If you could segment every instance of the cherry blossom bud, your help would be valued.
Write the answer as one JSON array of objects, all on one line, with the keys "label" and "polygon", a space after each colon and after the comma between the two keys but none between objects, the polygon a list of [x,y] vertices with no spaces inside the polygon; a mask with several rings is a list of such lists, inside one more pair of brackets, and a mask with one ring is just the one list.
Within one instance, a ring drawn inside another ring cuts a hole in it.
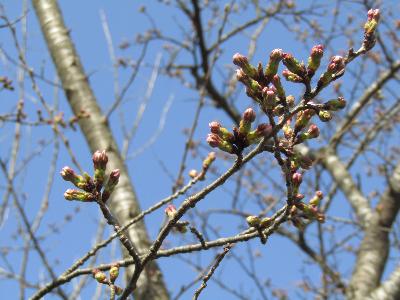
[{"label": "cherry blossom bud", "polygon": [[268,124],[262,123],[263,124],[259,124],[257,128],[247,134],[247,140],[249,144],[253,144],[257,143],[263,138],[270,135],[272,131],[272,126]]},{"label": "cherry blossom bud", "polygon": [[207,142],[211,147],[216,148],[214,147],[219,147],[219,146],[222,141],[220,137],[216,134],[208,134],[207,138]]},{"label": "cherry blossom bud", "polygon": [[248,80],[248,76],[246,75],[242,69],[237,69],[236,72],[236,76],[237,80],[245,84]]},{"label": "cherry blossom bud", "polygon": [[109,178],[105,186],[104,190],[102,194],[102,198],[101,198],[104,203],[108,200],[115,188],[119,181],[120,174],[120,170],[119,169],[115,169],[110,173]]},{"label": "cherry blossom bud", "polygon": [[342,109],[346,106],[346,102],[344,98],[343,97],[339,97],[336,99],[330,100],[325,103],[324,102],[324,106],[327,110],[336,111]]},{"label": "cherry blossom bud", "polygon": [[244,56],[238,53],[236,53],[233,57],[233,63],[242,69],[244,73],[248,76],[252,78],[256,78],[257,76],[257,69],[251,65],[248,61],[247,57]]},{"label": "cherry blossom bud", "polygon": [[107,283],[107,278],[106,274],[98,269],[94,269],[92,272],[93,276],[96,280],[97,282],[102,283]]},{"label": "cherry blossom bud", "polygon": [[207,143],[212,147],[217,147],[221,150],[229,153],[233,153],[233,147],[231,143],[225,140],[221,139],[221,137],[215,134],[211,133],[212,134],[208,134],[207,139]]},{"label": "cherry blossom bud", "polygon": [[118,169],[116,169],[112,171],[109,176],[109,180],[108,180],[106,188],[112,189],[118,184],[120,175],[120,170]]},{"label": "cherry blossom bud", "polygon": [[365,33],[370,34],[374,32],[379,22],[380,17],[380,13],[379,9],[370,9],[368,12],[368,17],[367,21],[364,26]]},{"label": "cherry blossom bud", "polygon": [[263,104],[266,109],[272,109],[275,107],[276,103],[276,91],[275,87],[264,87],[262,91],[263,99]]},{"label": "cherry blossom bud", "polygon": [[165,212],[169,219],[172,219],[175,215],[177,211],[174,205],[170,204],[165,208]]},{"label": "cherry blossom bud", "polygon": [[67,189],[64,194],[64,198],[67,200],[75,200],[84,202],[88,202],[95,201],[95,197],[93,194],[83,191],[71,189]]},{"label": "cherry blossom bud", "polygon": [[108,162],[108,157],[105,150],[101,151],[98,150],[93,154],[92,159],[94,166],[95,171],[97,169],[106,170],[106,166]]},{"label": "cherry blossom bud", "polygon": [[255,111],[251,108],[247,108],[243,114],[243,119],[246,123],[247,122],[251,123],[255,121],[256,115]]},{"label": "cherry blossom bud", "polygon": [[301,77],[302,77],[306,74],[305,69],[305,67],[303,63],[299,63],[293,56],[293,55],[288,53],[284,53],[282,57],[283,58],[282,60],[283,64],[287,67],[289,71]]},{"label": "cherry blossom bud", "polygon": [[330,112],[325,110],[320,110],[318,114],[319,118],[322,122],[327,122],[331,120],[332,118],[332,116]]},{"label": "cherry blossom bud", "polygon": [[318,206],[320,202],[323,198],[323,193],[320,191],[316,191],[314,196],[313,197],[309,202],[310,205],[314,206]]},{"label": "cherry blossom bud", "polygon": [[330,61],[328,65],[328,71],[333,74],[341,71],[344,70],[345,66],[345,62],[343,57],[341,56],[333,56]]},{"label": "cherry blossom bud", "polygon": [[248,216],[246,219],[246,221],[250,227],[259,227],[260,223],[260,218],[256,216]]},{"label": "cherry blossom bud", "polygon": [[307,109],[302,111],[301,111],[296,115],[295,130],[297,132],[303,130],[308,123],[311,118],[315,113],[315,111],[311,109]]},{"label": "cherry blossom bud", "polygon": [[296,83],[300,83],[304,81],[303,80],[301,77],[294,73],[286,69],[282,71],[282,74],[285,78],[288,81]]},{"label": "cherry blossom bud", "polygon": [[278,97],[282,99],[285,99],[285,92],[280,79],[280,76],[276,74],[277,75],[274,75],[272,79],[272,83],[276,89]]},{"label": "cherry blossom bud", "polygon": [[319,136],[320,132],[318,126],[314,124],[311,124],[308,129],[307,131],[308,137],[309,139],[316,138]]},{"label": "cherry blossom bud", "polygon": [[283,52],[282,49],[275,49],[271,52],[269,62],[267,66],[265,71],[265,75],[267,78],[271,78],[277,73],[279,65],[279,63],[282,59]]},{"label": "cherry blossom bud", "polygon": [[332,80],[336,78],[336,75],[344,73],[345,67],[345,61],[343,57],[339,56],[333,56],[331,58],[327,68],[327,71],[321,75],[317,84],[317,88],[321,89],[322,88],[327,86]]},{"label": "cherry blossom bud", "polygon": [[79,187],[77,186],[84,180],[82,176],[76,174],[73,169],[67,166],[66,166],[61,170],[60,174],[65,181],[67,181],[72,182],[75,186]]},{"label": "cherry blossom bud", "polygon": [[251,129],[251,123],[254,122],[254,121],[256,117],[254,110],[251,108],[247,108],[243,115],[242,120],[240,120],[239,128],[239,132],[242,134],[246,135]]},{"label": "cherry blossom bud", "polygon": [[220,128],[221,128],[221,124],[219,122],[215,121],[209,123],[210,131],[215,134],[219,134]]},{"label": "cherry blossom bud", "polygon": [[322,56],[323,56],[324,49],[323,45],[316,45],[312,48],[310,56],[308,60],[307,72],[310,77],[312,77],[317,69],[319,68]]},{"label": "cherry blossom bud", "polygon": [[110,280],[113,284],[118,277],[119,275],[119,264],[115,264],[113,265],[112,265],[109,272],[110,274]]},{"label": "cherry blossom bud", "polygon": [[292,177],[292,181],[295,186],[299,186],[302,182],[302,175],[301,173],[297,173],[297,172],[293,174]]}]

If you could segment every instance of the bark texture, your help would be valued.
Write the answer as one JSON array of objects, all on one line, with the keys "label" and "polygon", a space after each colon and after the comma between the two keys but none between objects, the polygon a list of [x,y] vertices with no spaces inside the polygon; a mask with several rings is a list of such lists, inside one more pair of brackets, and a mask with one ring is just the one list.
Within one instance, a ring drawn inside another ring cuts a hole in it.
[{"label": "bark texture", "polygon": [[389,255],[390,243],[389,235],[393,224],[400,208],[400,164],[398,164],[388,181],[388,187],[382,195],[370,221],[365,231],[365,234],[358,252],[356,265],[347,291],[348,299],[367,299],[365,298],[386,300],[395,299],[400,299],[400,273],[398,269],[392,273],[387,281],[380,284],[382,275]]},{"label": "bark texture", "polygon": [[[77,114],[83,109],[90,113],[90,118],[80,120],[79,125],[92,152],[106,149],[110,160],[108,165],[110,169],[120,169],[121,175],[119,183],[113,194],[113,198],[109,202],[110,208],[112,212],[122,225],[139,213],[140,209],[131,181],[109,126],[97,102],[84,71],[81,63],[63,20],[57,1],[53,0],[33,0],[33,5],[36,13],[50,53],[62,83],[68,101],[73,112]],[[138,282],[137,288],[134,294],[135,299],[154,299],[161,300],[170,299],[160,271],[156,263],[152,262],[148,266]],[[149,245],[149,240],[143,221],[127,230],[129,237],[140,253],[147,252]],[[133,272],[133,267],[129,267],[126,273],[128,278]],[[124,256],[129,257],[128,253],[124,250]]]}]

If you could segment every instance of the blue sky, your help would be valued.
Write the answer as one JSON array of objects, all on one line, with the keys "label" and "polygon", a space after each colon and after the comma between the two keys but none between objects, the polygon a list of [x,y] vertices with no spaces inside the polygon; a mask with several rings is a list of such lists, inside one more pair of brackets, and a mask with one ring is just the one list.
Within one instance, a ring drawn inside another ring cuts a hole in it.
[{"label": "blue sky", "polygon": [[[180,32],[177,28],[177,22],[183,22],[184,17],[172,9],[152,1],[71,1],[59,1],[68,27],[98,100],[105,111],[109,108],[113,100],[113,78],[112,67],[100,16],[103,12],[106,16],[116,51],[116,55],[137,58],[141,48],[131,47],[126,50],[120,50],[116,48],[122,41],[133,41],[136,35],[148,29],[150,25],[148,19],[137,10],[146,3],[147,10],[159,27],[172,35],[179,36]],[[159,120],[168,99],[173,96],[173,102],[167,116],[167,122],[156,142],[144,152],[127,162],[132,180],[142,208],[146,208],[171,193],[172,181],[165,170],[176,176],[185,141],[182,129],[190,126],[195,112],[198,95],[192,91],[184,88],[175,80],[159,76],[153,93],[138,132],[130,148],[130,154],[147,142],[159,126]],[[57,170],[50,195],[49,209],[37,236],[46,236],[43,245],[51,263],[57,263],[55,270],[59,275],[76,259],[89,250],[96,230],[99,213],[97,206],[68,202],[63,199],[63,191],[69,187],[57,174],[64,165],[73,165],[63,145],[57,159]],[[262,259],[256,259],[255,267],[261,278],[270,279],[273,287],[288,289],[291,296],[295,297],[299,276],[305,256],[289,242],[279,237],[273,236],[265,247],[260,247],[258,241],[251,241],[250,246],[261,251]],[[40,205],[48,175],[51,158],[54,152],[53,145],[45,146],[37,157],[29,162],[26,169],[17,177],[15,183],[31,221]],[[110,121],[114,133],[121,147],[121,114],[130,125],[145,93],[154,62],[160,54],[163,63],[167,58],[161,47],[163,43],[155,42],[149,48],[144,65],[135,82],[128,92],[123,108],[114,112]],[[265,61],[270,51],[275,48],[283,48],[297,54],[300,59],[306,59],[309,51],[278,23],[271,23],[262,35],[254,59]],[[56,76],[33,11],[29,6],[28,21],[27,62],[38,72],[42,72],[47,79],[55,80]],[[164,258],[159,261],[170,291],[174,296],[182,284],[195,278],[198,273],[178,259]],[[52,130],[46,127],[34,128],[23,127],[21,151],[17,161],[20,166],[29,153],[40,147],[39,140],[52,140]],[[225,284],[242,287],[250,295],[256,295],[255,289],[246,276],[239,273],[236,263],[230,258],[221,267]],[[22,237],[17,235],[16,228],[21,223],[14,209],[9,209],[6,220],[1,227],[0,247],[13,244],[17,247],[21,246]],[[91,172],[91,155],[79,131],[66,130],[65,134],[71,142],[71,146],[83,168]],[[216,118],[230,127],[232,122],[220,111],[208,106],[202,112],[194,139],[203,141],[208,131],[207,123]],[[59,102],[59,109],[69,118],[71,113],[62,91],[40,82],[43,95],[49,103]],[[226,47],[219,64],[225,67],[224,72],[231,66],[231,57],[236,52],[246,53],[248,45],[242,38],[236,38]],[[230,201],[225,201],[229,194],[223,189],[214,193],[199,205],[199,210],[212,207],[229,207]],[[15,124],[4,124],[1,131],[2,146],[0,153],[2,158],[8,157]],[[27,273],[32,282],[47,274],[34,252],[30,259]],[[25,80],[27,113],[35,120],[35,112],[38,107],[29,80]],[[20,1],[4,0],[2,4],[11,20],[17,18],[23,9]],[[146,219],[150,234],[154,238],[164,217],[163,209]],[[12,57],[16,58],[9,31],[3,28],[0,32],[0,43]],[[212,282],[203,294],[204,299],[216,299],[226,297],[226,293]],[[3,295],[11,298],[19,291],[15,281],[1,280],[0,285]],[[14,107],[19,96],[17,92],[1,92],[1,100],[5,108]],[[211,252],[196,254],[196,258],[204,266],[210,263],[215,253]],[[2,60],[0,69],[15,80],[15,67]],[[20,251],[11,251],[8,257],[18,271],[21,260]],[[343,200],[333,211],[338,215],[349,216],[348,208]],[[98,263],[109,262],[113,258],[108,247],[98,259]],[[197,157],[187,161],[187,169],[200,168],[201,159]],[[246,261],[246,245],[237,245],[234,252]],[[308,267],[305,273],[319,281],[319,272],[313,267]],[[94,284],[84,290],[81,299],[89,299],[94,292]],[[251,101],[243,95],[243,102],[237,105],[241,109],[248,107]],[[232,220],[217,216],[209,221],[225,223]],[[129,73],[122,70],[120,74],[120,85],[125,82]],[[51,233],[52,223],[62,227],[60,233]],[[232,228],[225,229],[224,234],[237,232],[237,221]],[[338,38],[335,42],[342,51],[347,45],[340,44],[344,39]],[[256,206],[250,203],[246,210],[257,214]],[[197,285],[197,283],[182,299],[189,299]],[[72,221],[62,225],[66,215],[73,215]],[[311,36],[309,45],[320,43]],[[227,164],[218,164],[221,173]],[[347,265],[351,265],[351,258],[345,257]],[[174,237],[168,242],[179,243]],[[4,261],[0,261],[0,267],[4,267]],[[111,231],[106,229],[105,238]],[[17,239],[10,242],[12,235]],[[0,180],[2,189],[5,184]],[[33,291],[28,289],[27,296]],[[248,17],[248,11],[242,17]],[[207,151],[202,150],[203,157]]]}]

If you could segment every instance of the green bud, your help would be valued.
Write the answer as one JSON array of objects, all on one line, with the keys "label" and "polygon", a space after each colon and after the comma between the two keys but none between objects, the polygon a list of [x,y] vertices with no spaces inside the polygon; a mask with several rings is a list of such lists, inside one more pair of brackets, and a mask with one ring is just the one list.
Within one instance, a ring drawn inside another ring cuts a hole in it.
[{"label": "green bud", "polygon": [[271,78],[277,73],[279,65],[279,63],[282,59],[282,55],[283,55],[282,49],[275,49],[271,52],[270,57],[270,59],[265,71],[265,75],[267,78]]},{"label": "green bud", "polygon": [[247,222],[250,227],[258,227],[260,224],[260,218],[256,216],[248,216],[246,219]]},{"label": "green bud", "polygon": [[65,191],[64,196],[66,200],[75,200],[85,202],[90,202],[95,201],[95,197],[93,194],[83,191],[71,189],[69,189]]},{"label": "green bud", "polygon": [[330,112],[325,110],[320,110],[318,114],[319,118],[322,122],[327,122],[331,120],[332,118],[332,116]]},{"label": "green bud", "polygon": [[284,52],[282,61],[284,65],[288,68],[289,71],[299,76],[300,77],[304,77],[306,73],[305,67],[303,63],[298,62],[292,55],[288,53],[285,53]]},{"label": "green bud", "polygon": [[325,103],[324,102],[324,106],[327,110],[336,111],[337,111],[344,108],[346,106],[346,102],[343,97],[338,97],[340,98],[330,100]]},{"label": "green bud", "polygon": [[113,265],[110,269],[109,274],[110,272],[110,280],[113,284],[118,277],[119,275],[119,266],[120,265],[117,264]]}]

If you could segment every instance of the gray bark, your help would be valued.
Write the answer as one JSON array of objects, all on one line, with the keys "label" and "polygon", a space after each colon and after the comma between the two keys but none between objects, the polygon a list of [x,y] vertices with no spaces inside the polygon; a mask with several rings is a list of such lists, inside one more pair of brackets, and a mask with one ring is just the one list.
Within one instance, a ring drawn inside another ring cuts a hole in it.
[{"label": "gray bark", "polygon": [[[110,169],[120,169],[121,173],[120,181],[109,203],[110,208],[112,212],[122,225],[139,213],[140,209],[136,196],[125,165],[109,126],[97,102],[84,71],[81,63],[63,20],[57,1],[53,0],[32,0],[35,10],[50,53],[62,83],[68,101],[73,112],[77,114],[83,109],[90,113],[90,118],[80,120],[79,124],[83,134],[92,152],[104,149],[108,152]],[[134,294],[136,299],[170,299],[160,271],[157,265],[154,261],[148,266],[138,282],[137,288]],[[129,228],[128,233],[129,237],[140,253],[148,251],[149,240],[143,221]],[[133,267],[129,267],[126,273],[128,278],[133,272]],[[124,250],[124,257],[129,256]]]},{"label": "gray bark", "polygon": [[394,271],[390,278],[385,282],[380,284],[382,275],[386,264],[389,253],[390,245],[389,235],[393,224],[397,216],[400,206],[400,164],[398,164],[388,181],[388,188],[384,191],[368,226],[365,230],[365,234],[357,255],[357,260],[347,292],[348,299],[364,299],[368,297],[375,300],[378,295],[381,300],[400,299],[400,288],[398,288],[400,279],[400,273],[398,269]]}]

